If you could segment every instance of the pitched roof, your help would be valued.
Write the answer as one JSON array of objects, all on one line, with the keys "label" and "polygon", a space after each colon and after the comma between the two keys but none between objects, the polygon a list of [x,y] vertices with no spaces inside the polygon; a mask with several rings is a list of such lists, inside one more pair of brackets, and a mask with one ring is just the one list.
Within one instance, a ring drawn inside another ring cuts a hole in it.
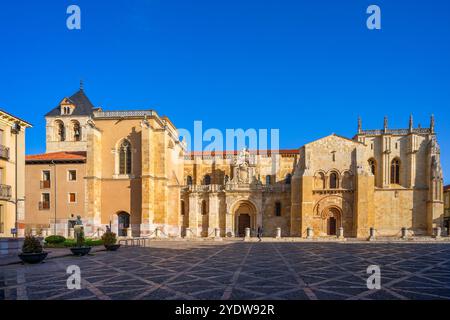
[{"label": "pitched roof", "polygon": [[76,151],[72,152],[60,152],[48,153],[32,155],[26,155],[26,163],[41,162],[49,162],[53,161],[62,162],[84,162],[86,159],[86,152],[82,151]]},{"label": "pitched roof", "polygon": [[[95,107],[94,106],[86,95],[83,89],[79,89],[76,93],[69,97],[68,98],[75,106],[75,108],[72,114],[72,115],[79,116],[88,116],[92,114],[93,110]],[[51,116],[49,117],[56,116],[60,116],[61,114],[60,106],[59,105],[45,115],[46,117]]]},{"label": "pitched roof", "polygon": [[444,191],[449,191],[450,189],[450,185],[446,185],[445,187],[444,185]]}]

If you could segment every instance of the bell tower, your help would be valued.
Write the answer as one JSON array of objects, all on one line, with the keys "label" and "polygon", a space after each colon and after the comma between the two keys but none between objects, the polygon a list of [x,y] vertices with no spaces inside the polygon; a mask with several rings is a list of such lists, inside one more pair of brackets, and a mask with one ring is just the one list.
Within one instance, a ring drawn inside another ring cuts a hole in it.
[{"label": "bell tower", "polygon": [[63,98],[57,106],[45,115],[46,123],[46,152],[79,151],[87,151],[86,124],[95,109],[84,91],[82,81],[79,90],[71,96]]}]

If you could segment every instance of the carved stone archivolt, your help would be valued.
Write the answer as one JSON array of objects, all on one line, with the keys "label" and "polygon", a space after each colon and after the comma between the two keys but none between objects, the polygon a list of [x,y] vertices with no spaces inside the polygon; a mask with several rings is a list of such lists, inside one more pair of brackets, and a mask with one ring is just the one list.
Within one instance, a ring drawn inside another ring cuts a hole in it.
[{"label": "carved stone archivolt", "polygon": [[337,195],[331,195],[323,198],[318,201],[314,207],[313,211],[315,217],[319,217],[324,219],[328,218],[329,212],[335,212],[327,208],[336,208],[341,211],[347,213],[352,214],[352,205],[345,199],[341,196]]}]

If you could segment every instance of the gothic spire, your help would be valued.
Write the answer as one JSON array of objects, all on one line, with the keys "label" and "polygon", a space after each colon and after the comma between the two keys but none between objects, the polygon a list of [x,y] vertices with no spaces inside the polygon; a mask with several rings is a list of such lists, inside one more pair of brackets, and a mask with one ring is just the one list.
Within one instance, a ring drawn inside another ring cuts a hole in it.
[{"label": "gothic spire", "polygon": [[358,116],[358,134],[361,133],[362,129],[362,121],[360,116]]},{"label": "gothic spire", "polygon": [[384,130],[386,133],[388,126],[388,118],[386,115],[384,118]]},{"label": "gothic spire", "polygon": [[413,128],[413,116],[414,115],[410,114],[409,123],[409,131],[412,132]]}]

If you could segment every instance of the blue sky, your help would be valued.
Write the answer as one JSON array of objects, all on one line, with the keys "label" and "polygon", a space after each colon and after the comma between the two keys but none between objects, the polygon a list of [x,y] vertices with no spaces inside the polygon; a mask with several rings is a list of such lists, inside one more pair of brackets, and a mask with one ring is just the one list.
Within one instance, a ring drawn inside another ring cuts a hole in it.
[{"label": "blue sky", "polygon": [[[434,112],[447,184],[450,180],[450,134],[448,109],[450,101],[450,2],[445,0],[424,1],[400,0],[393,1],[335,0],[293,1],[273,0],[193,0],[63,1],[4,1],[0,8],[0,107],[34,124],[27,137],[27,153],[44,152],[45,126],[43,115],[62,99],[78,90],[80,78],[84,80],[86,92],[94,104],[109,109],[154,109],[160,114],[168,115],[177,127],[191,129],[195,120],[203,120],[204,128],[280,128],[280,148],[296,148],[308,142],[333,132],[352,138],[356,130],[357,116],[361,114],[364,128],[381,128],[386,114],[391,128],[407,127],[409,114],[413,113],[416,125],[428,126],[430,114]],[[71,31],[66,28],[66,8],[73,3],[79,5],[82,12],[82,31]],[[382,14],[382,31],[371,31],[366,28],[366,8],[371,4],[379,4]]]}]

